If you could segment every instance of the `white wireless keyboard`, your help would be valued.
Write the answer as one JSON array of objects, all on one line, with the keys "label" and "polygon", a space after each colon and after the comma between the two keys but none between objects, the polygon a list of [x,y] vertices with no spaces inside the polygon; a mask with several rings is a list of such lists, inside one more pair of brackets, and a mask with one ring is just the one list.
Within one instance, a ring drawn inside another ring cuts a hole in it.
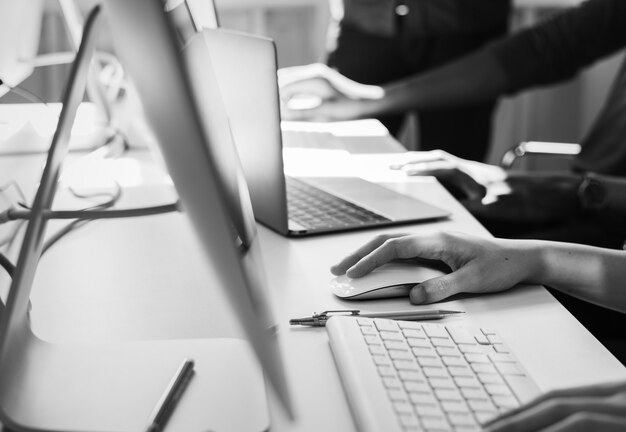
[{"label": "white wireless keyboard", "polygon": [[332,317],[326,325],[333,353],[345,391],[359,430],[364,432],[395,431],[481,431],[480,424],[537,396],[539,389],[502,341],[493,331],[482,329],[473,331],[459,326],[365,318]]}]

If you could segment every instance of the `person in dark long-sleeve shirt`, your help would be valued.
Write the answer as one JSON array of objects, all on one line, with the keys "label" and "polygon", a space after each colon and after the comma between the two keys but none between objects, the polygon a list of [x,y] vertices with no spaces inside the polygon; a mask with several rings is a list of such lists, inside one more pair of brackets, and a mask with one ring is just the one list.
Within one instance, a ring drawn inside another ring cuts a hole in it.
[{"label": "person in dark long-sleeve shirt", "polygon": [[[507,33],[511,0],[330,0],[343,8],[343,15],[337,25],[336,37],[329,45],[333,46],[328,57],[328,65],[346,77],[363,84],[383,85],[421,73],[439,66],[482,47],[492,40]],[[460,157],[480,161],[484,160],[490,143],[492,114],[495,106],[495,100],[486,100],[479,103],[461,107],[447,107],[431,110],[423,110],[418,113],[419,126],[417,136],[421,150],[441,148]],[[407,112],[398,112],[378,117],[393,135],[397,135]]]},{"label": "person in dark long-sleeve shirt", "polygon": [[[281,95],[287,104],[291,97],[310,90],[311,79],[323,90],[323,104],[310,110],[289,112],[293,118],[342,119],[368,117],[381,114],[473,104],[508,94],[569,79],[591,64],[626,47],[626,0],[588,0],[577,7],[565,11],[538,25],[497,41],[474,53],[435,70],[381,87],[363,86],[348,82],[331,70],[320,68],[313,74],[306,70],[288,72],[282,79]],[[529,238],[580,243],[617,249],[622,247],[626,238],[626,61],[618,74],[606,103],[594,125],[581,142],[582,150],[575,161],[571,172],[545,173],[506,172],[495,167],[463,161],[440,153],[445,164],[438,162],[435,170],[423,163],[420,173],[434,175],[497,237]],[[624,315],[583,303],[562,294],[554,293],[569,310],[626,364],[626,349],[622,329],[626,328]],[[298,79],[298,73],[309,77],[305,80]],[[487,194],[492,200],[483,200]]]}]

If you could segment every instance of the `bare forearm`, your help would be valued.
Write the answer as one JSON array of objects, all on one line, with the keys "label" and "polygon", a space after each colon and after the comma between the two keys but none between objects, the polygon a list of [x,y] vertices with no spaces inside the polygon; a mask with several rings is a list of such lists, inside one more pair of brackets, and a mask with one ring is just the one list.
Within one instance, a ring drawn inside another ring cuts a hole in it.
[{"label": "bare forearm", "polygon": [[528,282],[542,284],[589,302],[626,313],[626,257],[626,252],[622,251],[598,248],[588,246],[544,241],[520,241],[539,264],[533,267],[534,274],[528,274]]},{"label": "bare forearm", "polygon": [[461,59],[444,66],[408,79],[391,83],[384,87],[385,96],[372,105],[372,110],[379,114],[402,112],[409,110],[423,110],[449,107],[483,102],[492,100],[503,94],[506,88],[506,77],[498,62],[489,50],[480,50]]}]

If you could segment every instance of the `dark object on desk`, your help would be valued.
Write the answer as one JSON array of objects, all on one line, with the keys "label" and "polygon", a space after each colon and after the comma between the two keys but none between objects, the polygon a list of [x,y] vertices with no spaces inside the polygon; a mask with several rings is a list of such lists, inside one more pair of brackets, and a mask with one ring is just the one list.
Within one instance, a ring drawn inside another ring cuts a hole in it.
[{"label": "dark object on desk", "polygon": [[185,359],[168,385],[164,393],[157,403],[155,410],[152,414],[146,432],[160,432],[166,424],[170,416],[192,377],[194,373],[194,364],[193,360]]},{"label": "dark object on desk", "polygon": [[334,316],[355,316],[371,318],[384,318],[389,319],[411,321],[434,320],[438,320],[452,315],[466,313],[463,311],[432,310],[416,310],[394,311],[363,313],[359,310],[331,310],[318,313],[314,313],[311,317],[299,318],[290,320],[290,325],[297,325],[317,327],[325,326],[327,321]]},{"label": "dark object on desk", "polygon": [[365,276],[358,278],[350,278],[345,275],[335,277],[331,282],[331,292],[342,299],[359,300],[398,297],[408,297],[411,288],[417,284],[433,278],[442,276],[450,272],[439,264],[431,265],[424,263],[416,263],[411,260],[407,262],[394,262],[383,265]]}]

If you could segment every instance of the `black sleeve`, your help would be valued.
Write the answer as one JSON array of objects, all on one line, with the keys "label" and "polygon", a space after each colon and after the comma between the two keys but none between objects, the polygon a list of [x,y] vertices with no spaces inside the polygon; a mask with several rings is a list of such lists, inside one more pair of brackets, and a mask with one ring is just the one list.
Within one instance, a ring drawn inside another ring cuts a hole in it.
[{"label": "black sleeve", "polygon": [[508,79],[507,93],[513,93],[529,87],[553,83],[570,78],[579,72],[581,68],[626,46],[626,0],[588,0],[581,5],[558,14],[538,25],[496,42],[488,47],[502,66]]}]

